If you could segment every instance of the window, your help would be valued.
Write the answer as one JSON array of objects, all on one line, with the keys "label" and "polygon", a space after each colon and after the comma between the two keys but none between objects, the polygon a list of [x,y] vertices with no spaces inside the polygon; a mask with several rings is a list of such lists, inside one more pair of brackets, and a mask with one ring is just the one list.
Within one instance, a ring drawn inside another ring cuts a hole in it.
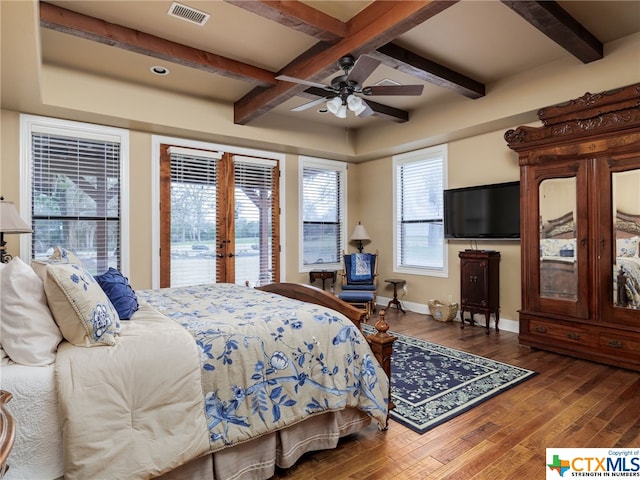
[{"label": "window", "polygon": [[300,270],[307,271],[320,267],[324,269],[341,269],[341,254],[344,249],[345,229],[346,173],[346,163],[307,157],[300,157],[299,169],[300,175],[299,183],[301,191],[299,196],[300,200],[300,210],[302,219],[300,237],[301,241],[300,250],[302,252]]},{"label": "window", "polygon": [[23,115],[21,119],[24,171],[26,178],[21,179],[21,185],[26,185],[27,192],[23,192],[21,204],[28,205],[33,230],[30,247],[32,259],[47,259],[55,245],[59,245],[73,252],[93,275],[103,273],[110,267],[126,271],[129,263],[123,260],[129,245],[124,240],[127,236],[124,231],[128,223],[123,215],[128,209],[128,185],[124,184],[127,169],[128,132],[124,130],[47,118]]},{"label": "window", "polygon": [[447,145],[442,145],[393,157],[394,180],[394,271],[422,275],[447,276],[447,255],[443,227],[443,193],[446,183]]}]

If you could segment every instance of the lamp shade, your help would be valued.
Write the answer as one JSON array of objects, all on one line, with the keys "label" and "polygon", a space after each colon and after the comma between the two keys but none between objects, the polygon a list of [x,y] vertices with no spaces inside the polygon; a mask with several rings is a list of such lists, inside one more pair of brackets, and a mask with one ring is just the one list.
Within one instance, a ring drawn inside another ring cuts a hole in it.
[{"label": "lamp shade", "polygon": [[0,197],[0,233],[31,233],[32,231],[31,227],[20,217],[13,202],[7,201],[2,197]]},{"label": "lamp shade", "polygon": [[354,229],[351,235],[350,240],[370,240],[370,238],[368,232],[367,232],[365,227],[360,223],[358,223],[354,228]]}]

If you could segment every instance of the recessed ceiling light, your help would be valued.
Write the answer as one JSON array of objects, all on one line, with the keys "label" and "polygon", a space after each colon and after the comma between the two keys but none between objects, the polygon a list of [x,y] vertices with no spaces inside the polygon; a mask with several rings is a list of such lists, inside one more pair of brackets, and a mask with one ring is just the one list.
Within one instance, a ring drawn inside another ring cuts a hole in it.
[{"label": "recessed ceiling light", "polygon": [[153,66],[149,69],[153,74],[161,76],[168,75],[169,73],[169,69],[165,67],[161,66]]}]

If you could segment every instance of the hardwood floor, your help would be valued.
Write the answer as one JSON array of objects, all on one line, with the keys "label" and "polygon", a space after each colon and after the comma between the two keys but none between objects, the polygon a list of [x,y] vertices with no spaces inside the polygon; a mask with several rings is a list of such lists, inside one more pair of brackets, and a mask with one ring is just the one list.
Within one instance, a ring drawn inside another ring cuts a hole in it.
[{"label": "hardwood floor", "polygon": [[[421,435],[391,420],[388,430],[381,432],[374,426],[342,440],[337,449],[311,453],[300,459],[294,467],[278,472],[272,479],[304,480],[373,479],[415,480],[472,479],[545,479],[545,449],[549,447],[640,447],[640,373],[519,346],[516,333],[502,331],[485,336],[485,329],[479,326],[460,328],[460,323],[440,323],[428,316],[409,312],[405,315],[392,309],[386,317],[391,330],[540,372],[534,378]],[[376,313],[368,323],[376,323]]]}]

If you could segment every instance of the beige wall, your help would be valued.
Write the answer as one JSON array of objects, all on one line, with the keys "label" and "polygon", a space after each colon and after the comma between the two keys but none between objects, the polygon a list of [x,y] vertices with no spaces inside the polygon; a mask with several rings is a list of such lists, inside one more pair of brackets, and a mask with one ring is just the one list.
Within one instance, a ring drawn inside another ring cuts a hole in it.
[{"label": "beige wall", "polygon": [[[448,241],[448,278],[393,273],[393,246],[392,220],[393,216],[393,163],[390,157],[359,164],[350,169],[349,184],[357,183],[360,192],[358,201],[349,211],[350,224],[357,223],[352,210],[357,211],[372,239],[368,251],[378,249],[380,254],[379,270],[380,282],[379,295],[391,297],[393,288],[384,282],[385,278],[401,277],[407,280],[407,294],[401,299],[414,307],[424,308],[429,299],[449,300],[450,295],[454,301],[459,301],[460,280],[458,252],[471,246],[466,241]],[[475,185],[519,180],[518,156],[507,147],[503,137],[504,129],[452,142],[448,146],[448,188],[454,188]],[[520,243],[513,241],[494,242],[484,241],[478,243],[478,248],[501,251],[501,295],[501,317],[515,320],[520,306]]]}]

